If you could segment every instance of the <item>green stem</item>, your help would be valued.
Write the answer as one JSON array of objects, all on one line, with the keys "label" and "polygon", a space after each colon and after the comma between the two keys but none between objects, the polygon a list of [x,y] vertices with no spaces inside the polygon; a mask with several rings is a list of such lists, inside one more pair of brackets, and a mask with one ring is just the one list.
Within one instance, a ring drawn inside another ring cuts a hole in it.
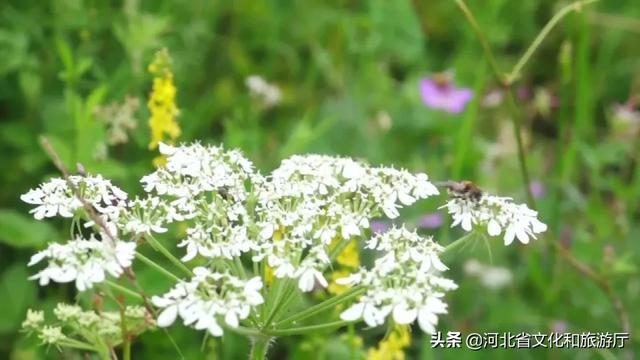
[{"label": "green stem", "polygon": [[131,360],[131,339],[128,332],[126,322],[125,309],[123,304],[120,309],[121,334],[122,338],[123,356],[123,360]]},{"label": "green stem", "polygon": [[279,314],[286,308],[294,296],[293,295],[296,289],[296,283],[293,281],[289,281],[285,283],[284,288],[282,295],[275,306],[271,315],[269,319],[264,324],[263,328],[266,328],[273,320],[277,320],[279,318]]},{"label": "green stem", "polygon": [[177,258],[169,251],[156,239],[152,236],[147,236],[146,238],[153,247],[155,248],[177,267],[181,269],[184,273],[190,277],[194,275],[189,268]]},{"label": "green stem", "polygon": [[337,296],[333,297],[289,317],[274,324],[275,327],[280,327],[285,324],[297,321],[313,316],[337,305],[341,303],[346,302],[354,298],[359,296],[367,290],[362,287],[357,286]]},{"label": "green stem", "polygon": [[[508,107],[511,114],[510,118],[513,123],[514,129],[514,134],[516,139],[518,150],[518,157],[521,174],[529,203],[533,206],[536,204],[530,188],[530,180],[526,160],[526,156],[521,134],[521,116],[514,99],[512,91],[510,87],[511,83],[503,75],[498,66],[490,46],[476,20],[472,13],[463,0],[456,0],[456,3],[474,30],[482,46],[486,56],[490,64],[496,80],[504,86],[506,91]],[[597,0],[588,0],[592,2]]]},{"label": "green stem", "polygon": [[182,280],[175,275],[145,256],[140,253],[136,251],[135,257],[153,268],[162,274],[174,281],[179,282]]},{"label": "green stem", "polygon": [[333,330],[353,323],[353,321],[349,321],[341,320],[322,324],[306,326],[302,327],[292,328],[280,330],[271,330],[266,333],[273,336],[285,336],[298,335],[310,332],[326,330]]},{"label": "green stem", "polygon": [[252,343],[250,356],[250,360],[262,360],[266,359],[266,357],[270,343],[272,337],[262,336],[256,336],[252,338]]},{"label": "green stem", "polygon": [[568,5],[564,7],[555,14],[543,28],[516,64],[511,72],[506,78],[508,84],[512,84],[520,75],[521,71],[534,53],[557,23],[569,13],[572,11],[577,11],[581,10],[581,7],[598,1],[600,0],[580,0]]},{"label": "green stem", "polygon": [[465,244],[471,239],[475,236],[475,233],[472,231],[459,238],[446,246],[440,255],[445,255],[443,254],[449,253]]},{"label": "green stem", "polygon": [[341,238],[339,242],[334,247],[331,251],[329,256],[332,262],[336,257],[340,255],[341,252],[347,247],[351,240],[352,239],[343,239]]},{"label": "green stem", "polygon": [[124,344],[123,353],[123,359],[126,360],[131,360],[131,343],[130,341],[126,341]]},{"label": "green stem", "polygon": [[290,279],[282,279],[282,280],[274,278],[274,287],[275,295],[272,299],[274,300],[270,304],[272,306],[268,315],[262,326],[263,329],[267,328],[271,323],[279,309],[282,305],[284,295],[291,283]]},{"label": "green stem", "polygon": [[234,263],[241,278],[246,279],[247,277],[244,267],[241,260],[239,256],[238,256],[234,258]]},{"label": "green stem", "polygon": [[118,284],[110,280],[106,280],[105,283],[110,287],[120,292],[135,298],[139,300],[144,300],[144,298],[139,294],[132,290]]},{"label": "green stem", "polygon": [[259,330],[254,328],[250,328],[242,326],[233,327],[223,324],[224,329],[238,334],[241,335],[248,337],[255,337],[264,336],[264,334]]},{"label": "green stem", "polygon": [[480,27],[472,13],[463,0],[455,0],[456,3],[472,27],[482,46],[493,72],[497,74],[498,80],[501,84],[505,84],[505,80],[502,75],[492,51],[490,46]]},{"label": "green stem", "polygon": [[283,309],[287,309],[288,305],[296,298],[295,293],[297,289],[295,282],[293,282],[288,288],[284,296],[282,301],[282,305],[276,314],[275,319],[278,319],[279,312],[283,310]]},{"label": "green stem", "polygon": [[507,104],[509,108],[511,115],[510,117],[512,121],[514,129],[513,130],[517,145],[518,161],[523,182],[527,196],[528,202],[531,207],[535,209],[535,199],[532,193],[530,185],[530,178],[528,170],[527,159],[522,138],[521,123],[521,114],[516,104],[512,89],[509,86],[506,91]]},{"label": "green stem", "polygon": [[76,349],[97,352],[97,349],[93,346],[84,342],[69,338],[65,338],[67,339],[59,340],[58,344],[63,347],[75,348]]}]

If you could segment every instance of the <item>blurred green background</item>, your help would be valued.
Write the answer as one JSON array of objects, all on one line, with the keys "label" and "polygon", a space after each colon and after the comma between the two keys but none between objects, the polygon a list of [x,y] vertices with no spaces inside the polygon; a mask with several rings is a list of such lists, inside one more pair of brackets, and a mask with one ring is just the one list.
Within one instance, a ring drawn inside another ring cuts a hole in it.
[{"label": "blurred green background", "polygon": [[[41,347],[18,332],[28,306],[49,309],[58,301],[75,301],[73,285],[40,287],[26,278],[36,270],[25,267],[30,256],[48,242],[65,240],[69,225],[62,220],[35,222],[18,196],[57,172],[38,144],[38,135],[47,135],[70,168],[80,162],[88,172],[101,173],[130,193],[140,193],[139,178],[153,170],[146,104],[153,79],[146,69],[157,49],[167,48],[172,57],[182,142],[199,141],[241,148],[265,172],[291,154],[311,152],[352,156],[377,164],[390,164],[428,173],[434,179],[470,179],[488,191],[526,201],[526,189],[520,176],[512,120],[474,32],[452,0],[289,1],[74,1],[4,1],[0,6],[0,150],[3,168],[0,178],[0,357],[14,359],[81,358]],[[484,332],[623,331],[607,294],[553,251],[549,241],[559,242],[605,280],[625,306],[634,332],[640,331],[638,259],[640,228],[640,114],[634,110],[640,95],[640,4],[635,0],[601,1],[567,17],[548,35],[515,84],[528,162],[540,216],[550,227],[546,237],[527,246],[504,247],[500,239],[464,250],[447,259],[451,276],[461,287],[448,296],[451,313],[441,318],[441,331]],[[468,4],[485,33],[503,72],[509,71],[546,22],[568,1],[536,0],[468,0]],[[636,339],[626,354],[617,350],[498,350],[478,352],[430,349],[427,338],[415,330],[406,358],[440,359],[467,358],[621,358],[640,348]],[[420,78],[450,70],[456,85],[474,89],[474,98],[460,115],[430,109],[422,103],[418,86]],[[221,340],[204,339],[202,333],[176,326],[170,333],[187,359],[246,358],[248,342],[229,333]],[[278,340],[271,358],[347,358],[345,336],[319,334]],[[143,334],[134,347],[134,359],[175,359],[178,355],[164,332]],[[464,271],[469,259],[510,270],[512,281],[500,288],[485,287],[479,278]],[[282,91],[281,102],[271,107],[262,106],[244,84],[249,75],[259,75]],[[109,119],[118,116],[136,124],[125,143],[109,144]],[[414,225],[446,200],[444,196],[403,211],[403,220]],[[446,223],[422,230],[444,244],[460,236],[459,230],[449,230]],[[364,353],[384,335],[384,329],[363,329]],[[167,286],[142,268],[137,271],[151,293]],[[127,97],[138,98],[139,106],[121,106]]]}]

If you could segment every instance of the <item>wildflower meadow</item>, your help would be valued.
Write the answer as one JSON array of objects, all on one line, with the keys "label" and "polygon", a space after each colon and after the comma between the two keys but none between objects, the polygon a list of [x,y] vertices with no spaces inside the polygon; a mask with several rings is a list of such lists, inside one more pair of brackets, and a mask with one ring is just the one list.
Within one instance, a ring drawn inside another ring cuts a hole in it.
[{"label": "wildflower meadow", "polygon": [[640,4],[632,0],[248,1],[7,1],[0,4],[0,146],[5,170],[0,175],[0,357],[15,360],[48,359],[348,359],[391,360],[418,359],[636,359],[639,355],[640,152]]}]

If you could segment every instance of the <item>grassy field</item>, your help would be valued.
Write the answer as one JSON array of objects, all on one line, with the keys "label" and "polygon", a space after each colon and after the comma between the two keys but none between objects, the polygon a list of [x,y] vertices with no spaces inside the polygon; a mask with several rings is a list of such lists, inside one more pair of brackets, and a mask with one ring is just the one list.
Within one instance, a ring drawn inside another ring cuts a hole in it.
[{"label": "grassy field", "polygon": [[[30,256],[49,242],[67,239],[68,221],[36,222],[18,196],[58,173],[38,141],[44,134],[71,170],[79,163],[89,173],[100,173],[130,193],[140,193],[139,177],[153,171],[157,152],[149,122],[154,110],[148,103],[154,87],[169,86],[153,83],[163,74],[148,68],[159,50],[166,49],[175,92],[177,131],[165,136],[177,143],[197,141],[241,149],[262,170],[269,171],[292,154],[315,153],[347,156],[427,173],[435,180],[471,180],[484,190],[530,204],[550,229],[531,244],[505,247],[499,239],[462,248],[447,258],[449,274],[461,287],[447,295],[450,313],[440,318],[439,331],[535,333],[566,332],[632,332],[626,349],[498,350],[431,349],[429,337],[414,329],[404,350],[407,359],[445,359],[492,358],[607,359],[630,358],[640,350],[638,304],[640,297],[639,257],[640,219],[640,5],[636,0],[604,0],[567,8],[571,1],[446,0],[294,1],[97,1],[65,0],[48,2],[7,0],[0,5],[0,146],[3,167],[0,183],[0,357],[14,359],[83,358],[81,354],[43,347],[19,331],[28,308],[52,309],[60,301],[91,305],[92,294],[77,294],[73,285],[40,286],[27,278],[37,270],[26,266]],[[349,330],[278,339],[270,358],[323,359],[374,356],[372,350],[385,335],[385,329],[357,326],[357,343]],[[248,341],[230,333],[218,340],[182,326],[168,331],[186,359],[246,359]],[[445,195],[420,202],[402,213],[402,220],[445,245],[462,235],[444,212],[432,212],[447,199]],[[132,348],[134,359],[177,359],[177,351],[165,331],[143,333]],[[441,99],[440,105],[429,101],[424,82],[466,90],[467,97]],[[137,271],[149,293],[166,289],[167,284],[152,271]],[[174,229],[160,240],[175,243],[181,229]],[[502,280],[486,279],[487,266],[499,273]]]}]

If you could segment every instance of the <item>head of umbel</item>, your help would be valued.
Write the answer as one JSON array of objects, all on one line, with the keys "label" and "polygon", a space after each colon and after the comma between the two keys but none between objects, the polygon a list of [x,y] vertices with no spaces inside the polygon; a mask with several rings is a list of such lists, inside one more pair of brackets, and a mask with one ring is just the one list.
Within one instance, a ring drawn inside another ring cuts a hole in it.
[{"label": "head of umbel", "polygon": [[467,199],[475,201],[479,201],[483,194],[482,190],[478,186],[472,182],[467,180],[461,181],[448,181],[436,183],[436,185],[447,188],[449,195],[453,197]]}]

